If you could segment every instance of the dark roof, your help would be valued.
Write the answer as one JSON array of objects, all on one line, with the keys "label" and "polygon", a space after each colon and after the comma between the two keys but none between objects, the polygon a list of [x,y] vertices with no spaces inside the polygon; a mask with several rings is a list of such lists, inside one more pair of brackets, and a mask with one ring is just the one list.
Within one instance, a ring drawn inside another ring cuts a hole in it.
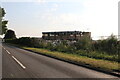
[{"label": "dark roof", "polygon": [[81,33],[81,31],[59,31],[57,32],[41,32],[44,34],[49,34],[62,33]]}]

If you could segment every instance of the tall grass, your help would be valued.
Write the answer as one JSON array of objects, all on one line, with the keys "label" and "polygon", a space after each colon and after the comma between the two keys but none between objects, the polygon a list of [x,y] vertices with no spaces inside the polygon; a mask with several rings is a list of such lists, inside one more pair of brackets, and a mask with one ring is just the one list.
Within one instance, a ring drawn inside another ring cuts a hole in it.
[{"label": "tall grass", "polygon": [[71,62],[76,62],[80,64],[86,65],[86,64],[92,67],[101,69],[110,71],[114,71],[118,70],[116,71],[120,70],[119,66],[120,64],[120,63],[119,63],[112,61],[97,59],[95,59],[83,56],[79,56],[76,54],[72,54],[68,53],[70,54],[61,52],[52,51],[45,49],[37,48],[23,47],[25,49],[31,50],[37,52],[48,55],[52,56],[66,60],[73,61]]},{"label": "tall grass", "polygon": [[101,52],[95,51],[87,52],[83,50],[79,50],[75,52],[77,53],[75,54],[78,54],[82,56],[86,56],[90,58],[100,59],[114,61],[119,62],[119,58],[117,54],[115,55],[110,55],[105,52]]}]

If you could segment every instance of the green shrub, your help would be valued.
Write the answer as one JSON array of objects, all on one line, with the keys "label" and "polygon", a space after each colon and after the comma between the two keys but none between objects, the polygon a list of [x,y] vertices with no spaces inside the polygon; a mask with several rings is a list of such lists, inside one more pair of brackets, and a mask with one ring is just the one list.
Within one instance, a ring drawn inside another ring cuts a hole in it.
[{"label": "green shrub", "polygon": [[118,43],[118,41],[112,34],[110,38],[109,36],[109,38],[104,40],[100,40],[93,44],[93,49],[97,51],[104,52],[105,52],[111,55],[113,55],[117,54],[115,55],[120,54],[118,50],[120,50],[120,43]]},{"label": "green shrub", "polygon": [[86,56],[92,58],[98,59],[102,59],[107,60],[120,62],[119,61],[118,55],[110,55],[104,52],[104,53],[96,51],[91,52],[93,51],[89,52],[91,53],[86,53],[88,52],[84,50],[78,50],[80,51],[76,51],[76,54],[83,56]]},{"label": "green shrub", "polygon": [[86,37],[81,38],[79,41],[72,43],[68,44],[68,42],[64,40],[54,44],[51,40],[51,42],[44,41],[46,40],[40,41],[38,41],[34,38],[27,37],[23,37],[18,39],[9,39],[5,40],[5,42],[10,43],[17,44],[19,45],[31,47],[42,48],[48,49],[52,51],[57,51],[62,52],[75,54],[83,56],[86,56],[91,58],[102,59],[107,60],[120,62],[119,57],[118,59],[118,55],[120,55],[120,42],[118,42],[116,38],[113,35],[107,39],[103,40],[99,40],[93,43],[92,44],[92,40]]}]

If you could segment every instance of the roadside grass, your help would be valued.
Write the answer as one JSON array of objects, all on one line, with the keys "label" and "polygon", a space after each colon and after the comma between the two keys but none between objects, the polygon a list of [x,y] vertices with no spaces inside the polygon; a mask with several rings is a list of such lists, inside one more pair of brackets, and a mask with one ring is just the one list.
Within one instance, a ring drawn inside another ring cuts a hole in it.
[{"label": "roadside grass", "polygon": [[70,54],[61,52],[46,50],[48,49],[34,48],[26,47],[22,47],[22,48],[36,52],[37,52],[47,55],[58,58],[62,59],[67,60],[78,63],[78,64],[89,65],[91,67],[98,68],[103,70],[112,71],[119,71],[120,70],[119,65],[120,67],[120,63],[114,61],[110,61],[101,59],[97,59],[91,58],[85,56],[81,56],[77,54],[72,54],[68,53]]},{"label": "roadside grass", "polygon": [[86,56],[90,58],[101,59],[106,60],[119,62],[119,59],[118,54],[114,55],[110,55],[104,52],[100,52],[96,51],[87,52],[83,50],[79,50],[75,52],[77,53],[75,54],[78,54],[82,56]]}]

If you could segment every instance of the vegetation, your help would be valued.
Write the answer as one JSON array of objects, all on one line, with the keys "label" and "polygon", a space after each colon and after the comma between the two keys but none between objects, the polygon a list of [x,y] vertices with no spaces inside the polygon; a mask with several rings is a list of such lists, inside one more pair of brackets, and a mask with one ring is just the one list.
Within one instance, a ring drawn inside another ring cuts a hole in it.
[{"label": "vegetation", "polygon": [[110,61],[97,59],[89,58],[84,56],[80,56],[76,54],[69,54],[61,52],[52,51],[44,49],[37,48],[23,47],[25,49],[31,50],[35,52],[39,52],[39,53],[51,56],[65,60],[71,61],[79,64],[87,65],[91,67],[97,68],[109,71],[119,71],[120,70],[118,66],[119,65],[120,65],[120,64],[117,63],[117,62]]},{"label": "vegetation", "polygon": [[117,39],[117,37],[116,39],[114,35],[111,35],[110,37],[104,40],[100,40],[94,44],[94,50],[108,52],[106,53],[115,55],[116,53],[116,55],[119,54],[120,54],[119,51],[120,51],[119,47],[120,43]]},{"label": "vegetation", "polygon": [[16,39],[16,36],[14,31],[12,30],[8,30],[5,35],[4,39]]},{"label": "vegetation", "polygon": [[49,42],[51,41],[47,41],[43,40],[39,41],[37,39],[28,37],[24,37],[17,39],[10,40],[6,40],[6,42],[11,43],[18,44],[22,46],[25,46],[37,48],[42,48],[47,49],[53,51],[63,52],[69,54],[75,54],[81,56],[85,56],[90,58],[99,59],[107,60],[112,61],[120,62],[119,57],[118,59],[118,55],[120,55],[119,50],[120,52],[120,42],[118,41],[117,40],[112,34],[108,39],[103,40],[93,41],[90,39],[86,37],[76,42],[62,41],[58,41],[54,42],[56,41],[52,42],[54,41]]},{"label": "vegetation", "polygon": [[6,26],[8,22],[9,21],[3,20],[3,18],[5,15],[6,14],[4,8],[1,8],[0,6],[0,35],[1,35],[5,34],[7,30],[7,26]]}]

